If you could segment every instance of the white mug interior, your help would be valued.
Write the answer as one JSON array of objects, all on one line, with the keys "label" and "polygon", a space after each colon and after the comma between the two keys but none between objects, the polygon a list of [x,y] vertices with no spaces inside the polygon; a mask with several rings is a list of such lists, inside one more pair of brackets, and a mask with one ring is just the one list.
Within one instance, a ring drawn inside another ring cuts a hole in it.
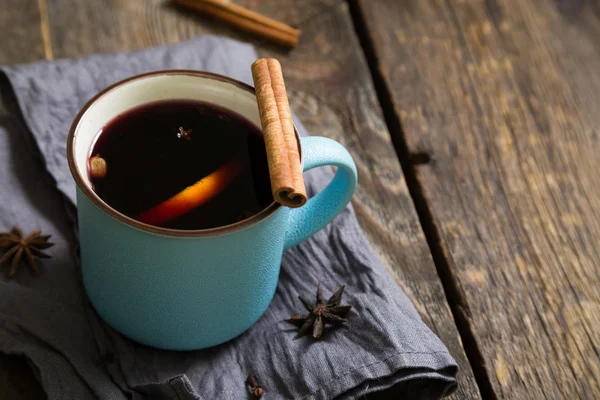
[{"label": "white mug interior", "polygon": [[157,74],[138,77],[116,86],[104,93],[93,102],[85,112],[79,121],[75,129],[73,141],[73,157],[76,170],[85,185],[91,189],[91,184],[87,171],[87,164],[93,144],[103,127],[114,118],[127,111],[140,105],[156,101],[172,99],[187,99],[204,101],[227,108],[240,114],[259,127],[261,126],[255,94],[239,83],[216,76],[180,72],[168,71],[163,74]]}]

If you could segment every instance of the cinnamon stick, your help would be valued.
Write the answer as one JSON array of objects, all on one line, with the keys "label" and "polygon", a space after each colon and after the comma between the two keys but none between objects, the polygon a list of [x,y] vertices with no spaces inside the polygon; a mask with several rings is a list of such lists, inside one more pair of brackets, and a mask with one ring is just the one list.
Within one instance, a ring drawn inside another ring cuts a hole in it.
[{"label": "cinnamon stick", "polygon": [[295,47],[298,41],[300,33],[299,30],[238,5],[224,2],[221,0],[173,0],[176,4],[193,9],[199,12],[231,24],[233,26],[252,33],[287,47]]},{"label": "cinnamon stick", "polygon": [[289,207],[300,207],[306,203],[307,199],[300,161],[299,151],[280,63],[275,59],[259,59],[252,64],[252,72],[261,122],[266,148],[272,190],[275,201]]}]

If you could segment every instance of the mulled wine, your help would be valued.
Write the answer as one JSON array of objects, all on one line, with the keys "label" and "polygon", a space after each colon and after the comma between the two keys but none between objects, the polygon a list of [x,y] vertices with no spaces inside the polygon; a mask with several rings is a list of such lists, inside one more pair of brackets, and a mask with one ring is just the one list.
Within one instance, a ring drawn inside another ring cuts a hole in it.
[{"label": "mulled wine", "polygon": [[191,100],[165,100],[145,104],[129,110],[113,119],[99,132],[90,154],[89,171],[94,190],[102,200],[118,211],[141,222],[172,229],[192,230],[213,228],[232,224],[256,214],[273,202],[264,140],[260,129],[244,117],[228,109],[204,102]]}]

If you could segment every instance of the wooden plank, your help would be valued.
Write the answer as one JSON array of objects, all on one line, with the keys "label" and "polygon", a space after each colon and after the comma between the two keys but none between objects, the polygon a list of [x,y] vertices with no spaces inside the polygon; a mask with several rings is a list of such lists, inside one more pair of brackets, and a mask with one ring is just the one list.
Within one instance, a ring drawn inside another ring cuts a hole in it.
[{"label": "wooden plank", "polygon": [[489,395],[510,399],[550,399],[600,398],[600,253],[597,245],[600,241],[600,177],[598,173],[600,81],[600,9],[595,2],[536,0],[486,0],[438,1],[434,0],[378,1],[357,0],[377,62],[377,74],[389,87],[388,107],[403,124],[394,131],[400,151],[430,153],[433,162],[415,167],[416,181],[426,201],[423,215],[432,219],[431,235],[438,235],[451,290],[459,294],[457,309],[475,343],[473,358],[483,357],[481,382]]},{"label": "wooden plank", "polygon": [[[9,64],[22,63],[37,60],[42,58],[46,58],[45,49],[50,49],[50,43],[45,44],[42,34],[42,26],[46,27],[45,31],[47,32],[47,24],[41,24],[46,20],[42,18],[38,7],[40,3],[46,0],[30,0],[3,0],[0,9],[0,64]],[[51,58],[51,53],[47,55]]]},{"label": "wooden plank", "polygon": [[352,152],[358,166],[360,183],[354,204],[360,222],[370,240],[398,282],[412,299],[427,324],[439,334],[461,366],[460,385],[454,399],[475,399],[480,397],[463,350],[428,248],[378,106],[366,64],[355,35],[346,5],[336,0],[235,1],[240,4],[293,25],[302,25],[303,33],[298,48],[289,53],[278,47],[223,26],[218,23],[173,7],[160,0],[147,0],[143,2],[108,0],[101,3],[70,0],[52,0],[47,4],[53,55],[58,58],[85,55],[93,53],[132,50],[152,45],[175,42],[209,32],[254,42],[261,56],[275,56],[282,61],[293,107],[310,132],[336,138]]}]

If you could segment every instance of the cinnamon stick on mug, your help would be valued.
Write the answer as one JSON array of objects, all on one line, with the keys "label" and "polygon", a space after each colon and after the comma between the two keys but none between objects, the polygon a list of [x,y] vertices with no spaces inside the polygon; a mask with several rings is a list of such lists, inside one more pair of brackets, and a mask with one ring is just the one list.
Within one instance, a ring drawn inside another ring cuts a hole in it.
[{"label": "cinnamon stick on mug", "polygon": [[297,139],[292,119],[287,95],[280,63],[275,59],[259,59],[252,64],[252,72],[261,122],[266,148],[272,190],[275,201],[289,207],[300,207],[306,203],[307,197],[303,178]]},{"label": "cinnamon stick on mug", "polygon": [[299,30],[233,3],[227,3],[222,0],[173,0],[174,3],[194,10],[228,23],[235,27],[255,34],[287,47],[293,47],[297,44],[300,34]]}]

